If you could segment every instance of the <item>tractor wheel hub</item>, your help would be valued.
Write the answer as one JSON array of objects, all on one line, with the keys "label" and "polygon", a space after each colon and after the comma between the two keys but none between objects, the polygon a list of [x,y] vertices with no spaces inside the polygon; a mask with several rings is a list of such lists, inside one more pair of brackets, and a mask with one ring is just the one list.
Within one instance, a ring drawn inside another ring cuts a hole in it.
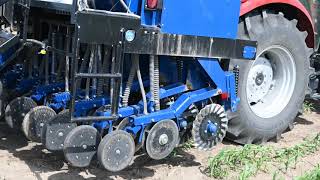
[{"label": "tractor wheel hub", "polygon": [[294,90],[296,81],[296,66],[292,55],[289,50],[282,46],[274,45],[267,48],[258,55],[256,60],[253,62],[251,67],[248,73],[246,88],[247,100],[250,107],[253,112],[258,116],[262,118],[270,118],[275,116],[278,114],[286,107],[290,100]]}]

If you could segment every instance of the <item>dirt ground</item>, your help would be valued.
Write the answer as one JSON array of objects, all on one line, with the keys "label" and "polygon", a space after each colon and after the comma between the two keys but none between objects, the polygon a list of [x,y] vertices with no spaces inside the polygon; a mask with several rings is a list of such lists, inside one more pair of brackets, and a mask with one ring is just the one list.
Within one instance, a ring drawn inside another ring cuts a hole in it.
[{"label": "dirt ground", "polygon": [[[158,161],[149,159],[146,155],[142,155],[136,158],[132,166],[121,172],[117,173],[111,173],[99,167],[97,163],[93,162],[89,168],[82,169],[70,167],[65,161],[62,154],[53,154],[43,149],[42,145],[28,142],[21,133],[14,132],[7,127],[5,123],[1,121],[0,124],[0,180],[9,179],[45,179],[56,180],[67,179],[71,180],[92,179],[177,179],[181,180],[202,179],[213,179],[206,176],[203,172],[207,163],[208,157],[213,156],[219,152],[222,148],[241,146],[227,141],[225,141],[216,147],[213,151],[207,152],[192,149],[185,152],[179,152],[183,154]],[[267,144],[278,147],[284,147],[291,146],[300,142],[306,137],[314,136],[320,129],[320,108],[317,111],[310,114],[301,116],[297,118],[294,130],[284,133],[280,141],[276,143],[271,141]],[[297,164],[297,168],[291,170],[285,175],[285,179],[291,179],[302,174],[307,170],[312,169],[316,164],[320,163],[320,151],[318,153],[305,157]],[[252,179],[272,179],[272,174],[261,173]]]}]

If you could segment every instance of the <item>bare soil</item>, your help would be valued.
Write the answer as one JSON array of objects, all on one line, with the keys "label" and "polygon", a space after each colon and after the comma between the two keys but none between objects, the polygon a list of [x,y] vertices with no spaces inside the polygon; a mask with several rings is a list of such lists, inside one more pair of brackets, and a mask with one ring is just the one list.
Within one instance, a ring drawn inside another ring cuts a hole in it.
[{"label": "bare soil", "polygon": [[[72,167],[67,164],[64,159],[63,154],[57,154],[46,151],[41,144],[32,143],[27,141],[23,134],[10,130],[4,122],[0,122],[0,180],[5,179],[43,179],[58,180],[67,179],[71,180],[92,179],[177,179],[181,180],[202,179],[212,179],[203,173],[206,166],[208,158],[215,155],[223,148],[241,146],[228,141],[225,141],[216,147],[213,151],[207,152],[194,149],[186,151],[179,150],[179,155],[170,157],[159,161],[149,159],[146,155],[141,155],[135,159],[134,163],[130,167],[123,171],[118,173],[112,173],[102,169],[95,161],[90,167],[81,169]],[[278,142],[268,142],[267,144],[278,147],[285,147],[292,146],[300,142],[305,138],[315,136],[320,130],[320,108],[313,113],[301,116],[296,119],[295,127],[292,131],[284,133]],[[320,151],[304,158],[298,163],[296,168],[288,171],[284,176],[285,179],[291,179],[296,176],[302,175],[306,171],[311,169],[320,162]],[[272,179],[273,173],[261,173],[251,179]]]}]

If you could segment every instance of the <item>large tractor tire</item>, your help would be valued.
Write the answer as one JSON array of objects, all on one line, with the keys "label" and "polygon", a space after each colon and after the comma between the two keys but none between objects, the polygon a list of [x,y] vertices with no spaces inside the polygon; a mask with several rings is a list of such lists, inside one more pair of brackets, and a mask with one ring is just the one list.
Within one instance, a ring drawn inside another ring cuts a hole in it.
[{"label": "large tractor tire", "polygon": [[255,61],[231,60],[230,64],[230,68],[239,67],[238,94],[240,101],[237,112],[228,114],[230,119],[229,124],[229,128],[227,137],[241,144],[262,143],[274,138],[279,139],[282,133],[288,129],[292,129],[294,120],[302,106],[304,100],[310,72],[310,63],[309,58],[312,52],[306,45],[305,40],[308,33],[299,31],[297,27],[297,19],[289,20],[281,13],[276,13],[264,11],[252,13],[248,15],[239,23],[238,38],[243,39],[254,40],[258,42],[257,57]]}]

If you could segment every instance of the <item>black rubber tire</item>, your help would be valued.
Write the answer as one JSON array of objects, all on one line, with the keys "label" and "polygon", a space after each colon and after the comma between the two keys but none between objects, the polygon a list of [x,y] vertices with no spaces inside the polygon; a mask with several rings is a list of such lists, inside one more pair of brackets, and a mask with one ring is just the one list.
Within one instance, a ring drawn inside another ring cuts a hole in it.
[{"label": "black rubber tire", "polygon": [[257,12],[247,15],[244,19],[240,21],[238,28],[238,39],[244,39],[255,40],[258,42],[257,55],[266,48],[272,45],[280,45],[288,49],[294,58],[296,66],[296,74],[297,76],[296,83],[292,97],[286,107],[278,114],[270,118],[262,118],[256,115],[251,109],[247,101],[246,88],[248,73],[253,61],[250,62],[241,60],[231,60],[230,65],[230,69],[238,65],[239,67],[238,96],[241,98],[237,113],[228,113],[229,123],[227,138],[241,144],[262,143],[274,138],[278,140],[286,129],[293,127],[293,123],[303,103],[308,82],[310,69],[310,65],[309,58],[312,51],[306,46],[305,39],[308,33],[299,31],[297,27],[297,19],[289,20],[281,13],[276,13],[263,11],[261,12]]},{"label": "black rubber tire", "polygon": [[[97,129],[91,126],[87,125],[82,125],[73,129],[66,137],[64,143],[63,150],[65,158],[73,167],[88,167],[90,164],[93,158],[95,158],[97,152],[98,146],[101,140],[101,138],[100,134],[97,130]],[[82,145],[86,145],[89,147],[87,148],[82,148]]]},{"label": "black rubber tire", "polygon": [[[128,167],[133,160],[134,158],[135,149],[135,145],[134,141],[132,137],[128,132],[121,130],[115,130],[105,136],[100,143],[98,149],[97,154],[98,160],[103,167],[107,170],[113,172],[117,172],[122,170]],[[121,155],[116,153],[116,151],[119,147],[122,153]]]}]

